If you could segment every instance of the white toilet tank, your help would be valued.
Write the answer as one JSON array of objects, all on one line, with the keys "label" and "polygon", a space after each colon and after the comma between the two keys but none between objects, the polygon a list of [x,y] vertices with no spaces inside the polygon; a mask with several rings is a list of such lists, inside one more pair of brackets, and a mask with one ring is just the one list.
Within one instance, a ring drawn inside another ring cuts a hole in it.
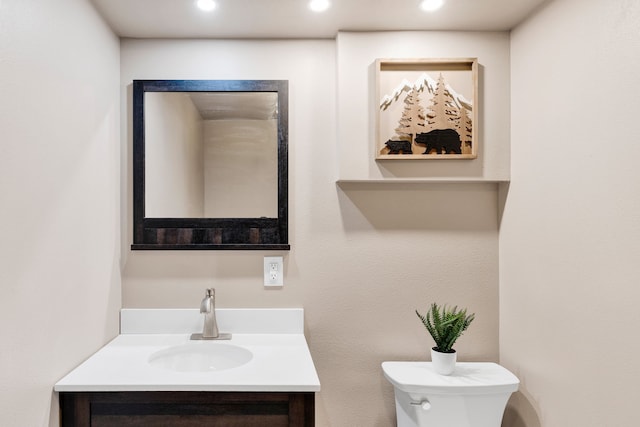
[{"label": "white toilet tank", "polygon": [[385,376],[394,386],[398,427],[500,427],[505,407],[511,394],[518,389],[519,381],[510,371],[495,363],[458,362],[453,374],[445,376],[436,373],[432,368],[431,362],[382,362],[382,368]]}]

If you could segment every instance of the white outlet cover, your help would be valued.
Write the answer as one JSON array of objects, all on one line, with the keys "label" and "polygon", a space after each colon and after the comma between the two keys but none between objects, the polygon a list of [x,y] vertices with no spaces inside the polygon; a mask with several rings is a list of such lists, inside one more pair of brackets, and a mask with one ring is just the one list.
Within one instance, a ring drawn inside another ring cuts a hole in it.
[{"label": "white outlet cover", "polygon": [[264,257],[264,287],[282,287],[283,285],[284,272],[283,263],[283,257],[279,256],[275,257]]}]

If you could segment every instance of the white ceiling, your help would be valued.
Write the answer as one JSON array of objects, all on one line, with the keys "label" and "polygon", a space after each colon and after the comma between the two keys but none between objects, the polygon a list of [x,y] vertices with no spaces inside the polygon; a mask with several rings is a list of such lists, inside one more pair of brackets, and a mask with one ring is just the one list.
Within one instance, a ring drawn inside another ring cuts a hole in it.
[{"label": "white ceiling", "polygon": [[529,14],[547,0],[445,0],[445,4],[439,11],[428,13],[419,9],[417,0],[332,0],[332,7],[324,13],[312,13],[307,6],[308,0],[217,0],[218,6],[213,12],[203,12],[195,7],[195,0],[90,0],[117,34],[122,37],[147,38],[334,38],[338,31],[434,30],[500,31],[512,29]]},{"label": "white ceiling", "polygon": [[[204,120],[273,120],[277,118],[277,108],[278,102],[277,93],[273,92],[190,92],[188,95]],[[147,92],[147,94],[160,94],[166,97],[167,93],[174,94],[176,92]]]}]

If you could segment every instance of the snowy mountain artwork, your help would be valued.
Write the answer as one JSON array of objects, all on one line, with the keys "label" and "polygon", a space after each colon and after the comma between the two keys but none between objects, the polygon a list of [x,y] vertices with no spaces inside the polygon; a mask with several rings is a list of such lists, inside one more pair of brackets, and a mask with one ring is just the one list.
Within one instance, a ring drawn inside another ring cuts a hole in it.
[{"label": "snowy mountain artwork", "polygon": [[418,62],[404,62],[400,60],[378,60],[378,113],[377,159],[393,158],[397,159],[418,158],[475,158],[477,153],[474,127],[477,114],[474,110],[474,102],[476,90],[476,59],[461,63],[454,60],[446,61],[440,60],[433,63],[428,60],[422,60]]}]

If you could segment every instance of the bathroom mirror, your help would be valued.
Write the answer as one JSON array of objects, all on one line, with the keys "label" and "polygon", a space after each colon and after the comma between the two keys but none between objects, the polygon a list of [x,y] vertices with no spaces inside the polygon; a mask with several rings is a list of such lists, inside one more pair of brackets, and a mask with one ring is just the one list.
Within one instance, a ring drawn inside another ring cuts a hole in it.
[{"label": "bathroom mirror", "polygon": [[133,85],[133,154],[134,232],[132,249],[289,249],[287,225],[288,81],[278,80],[134,80]]}]

